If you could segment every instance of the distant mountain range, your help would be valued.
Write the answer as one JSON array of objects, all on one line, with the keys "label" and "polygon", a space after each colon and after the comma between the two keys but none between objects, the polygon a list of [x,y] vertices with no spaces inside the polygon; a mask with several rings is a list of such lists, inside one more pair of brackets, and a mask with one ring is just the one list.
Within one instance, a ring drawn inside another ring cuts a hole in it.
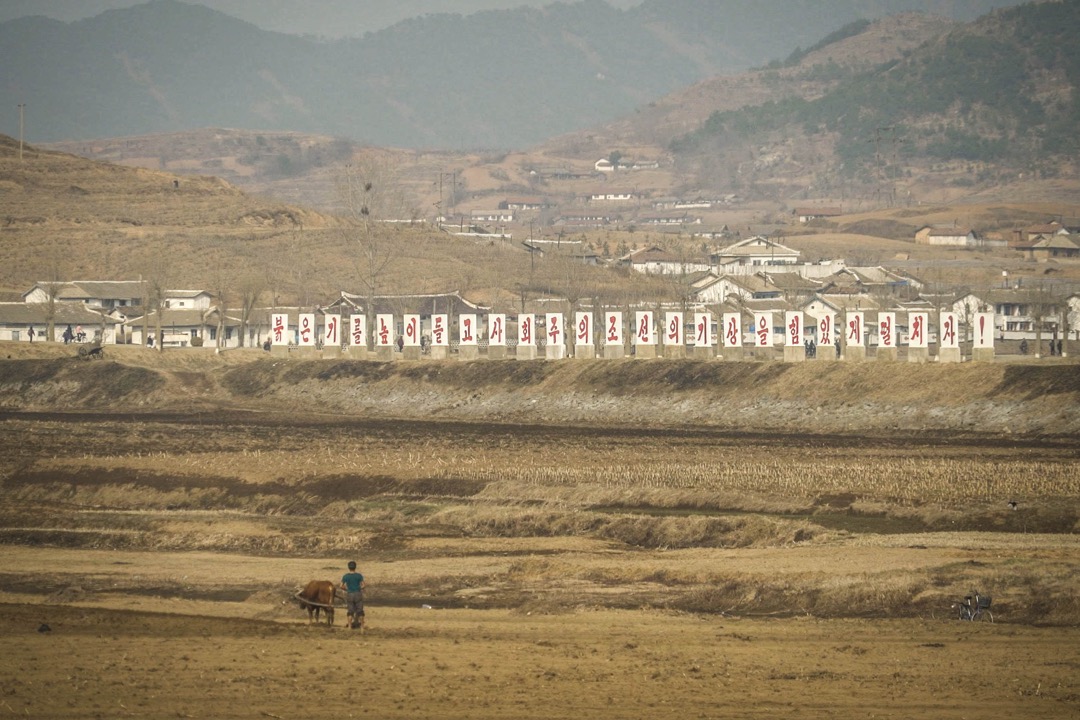
[{"label": "distant mountain range", "polygon": [[[798,54],[851,21],[913,10],[969,20],[996,7],[1015,5],[1015,0],[710,0],[647,0],[633,9],[618,10],[599,0],[460,16],[441,13],[410,20],[360,38],[327,42],[267,31],[202,6],[159,0],[68,24],[36,16],[0,24],[0,88],[8,103],[26,105],[26,139],[35,142],[102,138],[213,127],[317,133],[374,145],[455,149],[528,147],[557,135],[605,123],[710,76],[733,73]],[[0,132],[18,136],[17,118],[7,111],[0,122]]]},{"label": "distant mountain range", "polygon": [[730,183],[774,183],[782,176],[798,185],[824,185],[839,177],[866,183],[892,183],[912,176],[913,169],[932,170],[934,166],[960,175],[953,181],[971,186],[992,184],[1015,176],[1016,171],[1045,177],[1076,176],[1075,158],[1080,151],[1080,48],[1074,40],[1080,32],[1080,1],[1033,3],[1001,11],[940,34],[916,49],[869,71],[857,72],[833,62],[809,63],[801,57],[798,70],[772,69],[774,86],[801,77],[803,82],[817,75],[815,94],[791,92],[761,103],[716,111],[696,129],[673,139],[669,146],[684,168],[728,168]]}]

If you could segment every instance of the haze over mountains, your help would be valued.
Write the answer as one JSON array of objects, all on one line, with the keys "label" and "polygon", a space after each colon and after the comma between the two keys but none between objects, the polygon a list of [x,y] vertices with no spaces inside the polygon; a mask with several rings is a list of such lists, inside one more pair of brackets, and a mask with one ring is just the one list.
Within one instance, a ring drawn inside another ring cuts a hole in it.
[{"label": "haze over mountains", "polygon": [[[769,63],[815,43],[852,20],[914,10],[966,20],[1016,0],[796,0],[749,3],[732,0],[649,0],[623,11],[599,0],[462,15],[439,14],[416,18],[358,38],[328,42],[268,31],[204,7],[171,0],[156,0],[145,5],[112,11],[71,24],[34,16],[0,24],[0,86],[11,104],[26,103],[26,139],[36,142],[100,138],[211,127],[308,132],[340,136],[371,145],[459,149],[528,147],[558,135],[608,122],[703,79]],[[6,113],[0,131],[17,136],[17,119]]]}]

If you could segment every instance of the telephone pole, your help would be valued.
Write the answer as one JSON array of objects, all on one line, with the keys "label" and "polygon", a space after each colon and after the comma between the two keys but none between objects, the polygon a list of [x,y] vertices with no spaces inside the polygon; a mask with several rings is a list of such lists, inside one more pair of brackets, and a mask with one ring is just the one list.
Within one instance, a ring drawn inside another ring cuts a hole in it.
[{"label": "telephone pole", "polygon": [[19,114],[19,149],[18,158],[21,162],[23,158],[23,146],[24,124],[24,111],[26,106],[25,103],[18,104]]}]

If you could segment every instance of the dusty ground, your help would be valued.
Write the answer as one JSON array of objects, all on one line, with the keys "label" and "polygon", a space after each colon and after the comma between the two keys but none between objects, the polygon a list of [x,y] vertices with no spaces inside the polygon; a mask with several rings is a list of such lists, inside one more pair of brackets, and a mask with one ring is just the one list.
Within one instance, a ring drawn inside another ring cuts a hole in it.
[{"label": "dusty ground", "polygon": [[[381,609],[372,613],[372,628],[363,636],[340,627],[333,629],[204,612],[164,603],[157,613],[71,606],[47,608],[27,604],[0,606],[0,626],[5,637],[3,698],[0,707],[13,715],[36,717],[234,717],[527,718],[722,717],[1061,718],[1077,716],[1080,640],[1077,631],[935,620],[752,620],[651,611],[584,610],[568,614],[537,616],[505,611]],[[44,617],[52,631],[35,632]]]},{"label": "dusty ground", "polygon": [[[621,366],[638,381],[638,398],[593,367],[567,375],[565,366],[487,367],[484,385],[466,368],[269,361],[241,353],[159,355],[142,351],[96,364],[45,356],[0,361],[5,410],[0,418],[0,602],[0,717],[349,717],[430,718],[822,717],[1061,718],[1080,716],[1080,522],[1075,365],[960,368],[943,380],[926,368],[913,368],[925,399],[949,387],[968,395],[956,402],[941,396],[917,419],[872,420],[873,413],[918,399],[868,387],[874,368],[828,368],[825,386],[783,390],[775,367],[757,363],[720,371],[688,364]],[[368,578],[369,632],[310,625],[297,607],[283,603],[307,579],[339,577],[352,556]],[[737,428],[700,399],[720,393],[752,428],[769,403],[817,403],[866,417],[866,434]],[[619,412],[666,394],[696,421],[649,425]],[[949,605],[975,587],[994,596],[995,622],[960,623]],[[1013,434],[979,432],[957,420],[981,415],[992,424],[1012,411],[1022,420]],[[417,396],[426,397],[438,419],[406,419]]]}]

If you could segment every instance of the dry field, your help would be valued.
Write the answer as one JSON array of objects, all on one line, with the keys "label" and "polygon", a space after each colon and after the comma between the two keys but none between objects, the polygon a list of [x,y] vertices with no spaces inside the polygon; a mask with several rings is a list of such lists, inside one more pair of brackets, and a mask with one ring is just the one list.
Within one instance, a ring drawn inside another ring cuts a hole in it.
[{"label": "dry field", "polygon": [[[591,423],[389,419],[397,407],[387,391],[382,413],[316,413],[321,396],[299,405],[282,387],[309,388],[308,363],[285,363],[301,376],[274,379],[273,368],[244,354],[151,353],[142,349],[102,363],[70,365],[45,357],[0,362],[0,384],[10,396],[0,417],[0,634],[0,717],[311,717],[447,718],[818,717],[1064,718],[1080,714],[1080,478],[1074,433],[982,437],[969,432],[827,433],[739,431],[728,427]],[[308,579],[338,579],[350,557],[358,559],[368,580],[368,632],[309,626],[303,612],[285,600]],[[994,622],[960,622],[949,605],[974,589],[993,595]],[[525,405],[551,389],[541,364],[524,377],[491,363],[486,371],[491,385],[534,385]],[[445,392],[462,379],[448,367],[427,369],[425,393]],[[131,405],[128,385],[156,379],[145,409]],[[375,394],[391,386],[354,370],[349,383]],[[38,393],[12,404],[12,388],[31,372]],[[113,407],[87,401],[90,387],[111,394]],[[320,381],[331,385],[343,368],[326,362]],[[179,403],[183,389],[219,400]],[[1041,375],[1043,393],[1069,393]],[[271,410],[284,397],[290,412]],[[596,367],[587,376],[602,390]]]}]

